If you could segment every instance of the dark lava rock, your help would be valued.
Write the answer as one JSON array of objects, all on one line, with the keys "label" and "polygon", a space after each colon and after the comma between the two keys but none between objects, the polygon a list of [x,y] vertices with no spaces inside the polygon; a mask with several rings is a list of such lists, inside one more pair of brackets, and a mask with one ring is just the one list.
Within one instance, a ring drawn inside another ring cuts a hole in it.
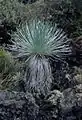
[{"label": "dark lava rock", "polygon": [[62,92],[61,92],[57,90],[52,91],[51,94],[52,95],[49,95],[47,99],[49,103],[50,101],[51,103],[51,105],[55,106],[53,105],[57,106],[58,102],[56,101],[59,101],[59,106],[58,104],[59,110],[58,108],[59,115],[57,120],[82,120],[82,84],[80,84],[73,87],[74,88],[69,88],[65,90]]},{"label": "dark lava rock", "polygon": [[13,23],[8,23],[5,21],[0,21],[0,45],[7,44],[11,44],[11,39],[10,41],[11,37],[10,34],[12,31],[16,31],[16,25]]},{"label": "dark lava rock", "polygon": [[[39,101],[37,102],[35,98],[31,94],[27,92],[28,93],[20,92],[0,91],[0,120],[82,120],[82,84],[80,84],[73,87],[74,88],[69,88],[61,92],[58,90],[53,90],[49,95],[44,98],[41,103]],[[40,104],[38,104],[39,102]]]},{"label": "dark lava rock", "polygon": [[35,120],[36,116],[38,112],[38,106],[36,104],[34,99],[31,94],[27,93],[26,96],[23,92],[19,93],[15,92],[1,91],[0,94],[0,120]]},{"label": "dark lava rock", "polygon": [[81,36],[77,37],[78,38],[74,41],[73,42],[73,53],[75,54],[76,62],[80,65],[82,65],[82,36]]},{"label": "dark lava rock", "polygon": [[71,67],[67,64],[69,63],[65,63],[61,61],[57,61],[59,62],[52,62],[51,67],[52,65],[52,69],[53,79],[52,86],[51,90],[55,90],[53,89],[62,91],[68,88],[72,88],[73,86],[77,85],[76,81],[74,80],[73,79],[73,75],[71,75],[75,72],[74,71],[73,67]]},{"label": "dark lava rock", "polygon": [[76,86],[72,88],[68,88],[67,90],[63,91],[64,98],[62,103],[62,107],[63,115],[63,117],[64,115],[63,120],[82,120],[82,84],[78,84],[80,85],[76,85]]}]

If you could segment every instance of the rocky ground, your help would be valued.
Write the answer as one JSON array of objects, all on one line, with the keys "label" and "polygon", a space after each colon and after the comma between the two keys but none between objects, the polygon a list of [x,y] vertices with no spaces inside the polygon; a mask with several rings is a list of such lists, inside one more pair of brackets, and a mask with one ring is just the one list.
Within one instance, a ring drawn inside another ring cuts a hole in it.
[{"label": "rocky ground", "polygon": [[44,99],[43,104],[42,103],[40,107],[39,103],[38,105],[36,99],[30,94],[29,93],[17,92],[4,91],[0,91],[0,120],[82,120],[82,84],[80,84],[73,87],[74,88],[69,88],[61,92],[59,90],[55,90],[53,91]]}]

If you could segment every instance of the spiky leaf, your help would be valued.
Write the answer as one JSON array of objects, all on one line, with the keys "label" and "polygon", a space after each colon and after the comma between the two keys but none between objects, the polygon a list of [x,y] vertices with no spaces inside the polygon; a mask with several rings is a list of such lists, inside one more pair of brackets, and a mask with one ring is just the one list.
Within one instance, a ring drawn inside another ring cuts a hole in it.
[{"label": "spiky leaf", "polygon": [[13,45],[10,46],[10,50],[14,51],[15,53],[16,51],[17,57],[22,57],[26,56],[28,59],[28,56],[34,55],[38,54],[42,56],[42,55],[46,56],[44,55],[51,56],[60,57],[64,56],[69,55],[70,51],[71,52],[68,42],[69,44],[69,40],[65,34],[62,30],[63,29],[58,29],[56,24],[55,27],[52,27],[50,24],[42,22],[43,21],[34,21],[28,24],[22,25],[22,28],[21,29],[17,29],[17,31],[14,35],[13,33],[12,39]]}]

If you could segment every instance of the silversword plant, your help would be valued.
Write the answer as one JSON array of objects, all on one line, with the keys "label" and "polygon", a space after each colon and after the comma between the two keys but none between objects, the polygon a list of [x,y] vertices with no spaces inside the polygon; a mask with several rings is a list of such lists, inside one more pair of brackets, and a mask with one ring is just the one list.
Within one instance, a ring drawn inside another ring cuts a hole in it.
[{"label": "silversword plant", "polygon": [[27,67],[25,75],[26,89],[27,90],[31,92],[36,93],[43,94],[43,95],[47,94],[50,90],[51,85],[52,81],[52,76],[51,69],[48,57],[54,57],[58,59],[59,57],[60,59],[70,54],[71,50],[68,43],[69,43],[69,40],[65,34],[62,29],[57,28],[57,25],[54,27],[46,22],[45,23],[41,21],[37,20],[35,20],[28,23],[27,23],[20,28],[17,28],[17,32],[15,32],[12,36],[12,42],[13,44],[9,46],[9,48],[12,52],[16,52],[15,53],[16,58],[24,58],[25,62]]}]

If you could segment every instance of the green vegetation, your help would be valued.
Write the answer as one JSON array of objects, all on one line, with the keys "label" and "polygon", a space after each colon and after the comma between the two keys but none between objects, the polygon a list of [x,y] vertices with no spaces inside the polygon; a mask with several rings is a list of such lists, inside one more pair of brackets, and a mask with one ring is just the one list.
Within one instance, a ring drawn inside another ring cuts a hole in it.
[{"label": "green vegetation", "polygon": [[11,35],[10,37],[11,32],[16,30],[16,26],[17,28],[19,24],[24,23],[26,22],[24,21],[28,21],[35,18],[40,17],[42,20],[41,14],[45,5],[43,1],[41,0],[38,1],[32,4],[27,4],[25,6],[22,2],[18,2],[18,0],[0,0],[0,44],[7,43],[5,44],[9,44],[12,42],[10,41]]},{"label": "green vegetation", "polygon": [[20,73],[19,71],[18,73],[18,67],[20,66],[15,65],[15,63],[13,59],[13,58],[9,52],[6,52],[2,47],[0,50],[0,89],[14,89],[12,88],[16,86],[14,85],[17,85],[19,81]]},{"label": "green vegetation", "polygon": [[64,29],[69,36],[69,37],[74,38],[79,36],[82,35],[82,6],[81,8],[82,4],[82,1],[80,0],[79,1],[78,3],[78,0],[59,0],[58,2],[56,1],[46,0],[46,7],[45,9],[47,18],[46,16],[46,20],[47,19],[53,22],[53,23],[55,22],[59,24],[59,27]]},{"label": "green vegetation", "polygon": [[10,54],[11,53],[6,52],[4,49],[0,49],[0,73],[4,73],[3,74],[7,73],[7,74],[11,72],[12,72],[12,71],[14,67],[13,63],[14,63],[12,58]]},{"label": "green vegetation", "polygon": [[28,19],[32,19],[37,16],[39,15],[37,14],[40,14],[42,8],[40,7],[42,3],[40,4],[39,0],[38,2],[33,4],[25,5],[21,2],[21,3],[16,0],[1,0],[0,3],[0,19],[3,23],[3,21],[7,21],[9,23],[13,23],[17,25],[21,22],[24,22],[30,20]]}]

